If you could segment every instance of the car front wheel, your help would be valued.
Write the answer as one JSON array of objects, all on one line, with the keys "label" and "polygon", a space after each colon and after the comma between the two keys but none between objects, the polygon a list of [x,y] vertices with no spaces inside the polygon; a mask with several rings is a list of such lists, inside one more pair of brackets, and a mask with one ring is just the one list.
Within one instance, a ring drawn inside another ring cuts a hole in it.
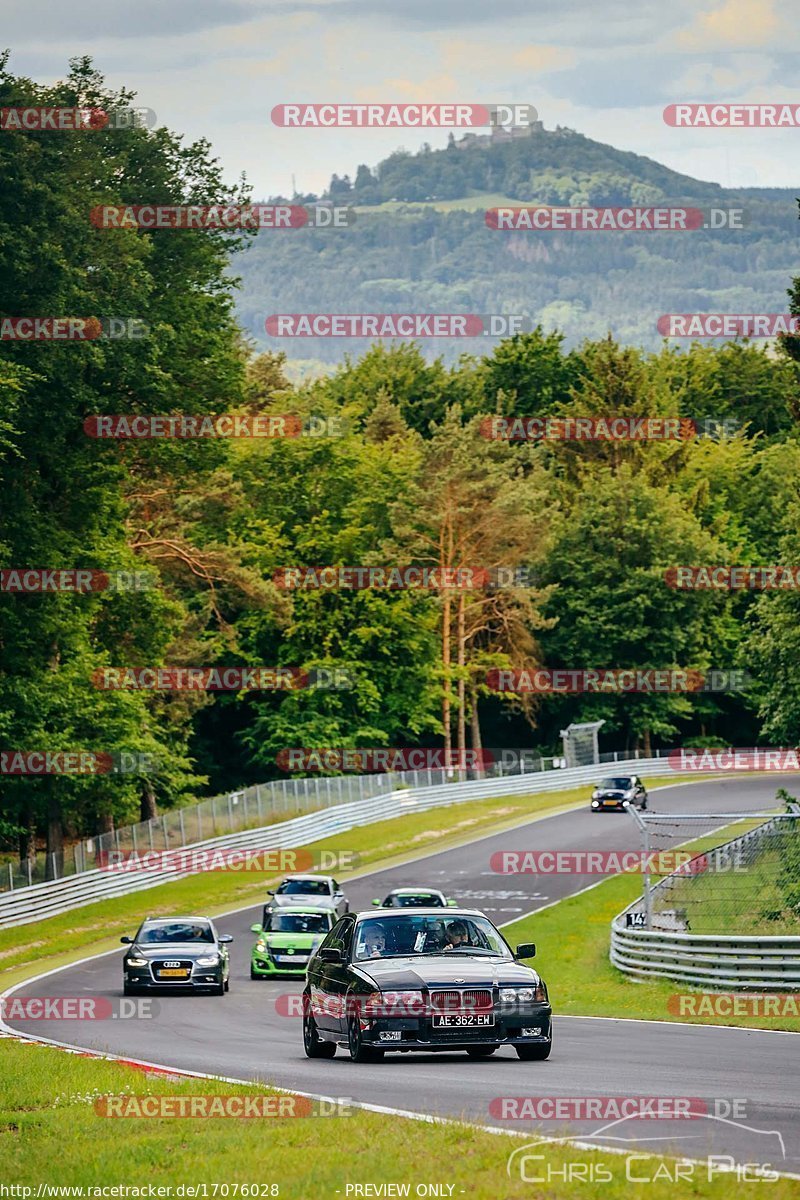
[{"label": "car front wheel", "polygon": [[336,1052],[336,1044],[332,1042],[325,1042],[320,1039],[315,1020],[310,1009],[310,1002],[307,996],[303,996],[303,1038],[304,1050],[307,1057],[328,1059],[333,1058]]},{"label": "car front wheel", "polygon": [[544,1044],[520,1045],[515,1046],[519,1058],[524,1061],[539,1061],[546,1060],[550,1056],[552,1045],[552,1040]]},{"label": "car front wheel", "polygon": [[362,1037],[362,1033],[358,1017],[351,1017],[348,1024],[348,1047],[350,1055],[352,1061],[358,1063],[382,1061],[384,1056],[383,1051],[375,1049],[371,1046],[365,1044]]}]

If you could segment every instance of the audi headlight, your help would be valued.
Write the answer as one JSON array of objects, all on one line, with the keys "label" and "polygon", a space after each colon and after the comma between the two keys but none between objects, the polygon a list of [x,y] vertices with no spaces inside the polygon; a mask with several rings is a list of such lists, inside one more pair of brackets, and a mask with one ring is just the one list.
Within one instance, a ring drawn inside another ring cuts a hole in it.
[{"label": "audi headlight", "polygon": [[220,958],[219,954],[214,954],[197,958],[195,961],[197,966],[208,967],[216,966],[219,964]]},{"label": "audi headlight", "polygon": [[132,957],[125,960],[126,967],[131,967],[138,968],[147,966],[147,960],[143,958],[138,958]]}]

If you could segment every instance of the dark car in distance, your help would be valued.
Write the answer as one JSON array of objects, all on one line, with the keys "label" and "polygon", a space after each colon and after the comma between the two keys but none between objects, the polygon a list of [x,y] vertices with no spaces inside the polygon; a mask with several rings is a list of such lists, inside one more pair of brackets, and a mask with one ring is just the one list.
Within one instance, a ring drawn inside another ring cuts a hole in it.
[{"label": "dark car in distance", "polygon": [[520,944],[514,952],[486,915],[475,910],[434,908],[399,911],[390,908],[342,917],[327,936],[309,965],[303,997],[303,1042],[308,1058],[331,1058],[342,1044],[355,1062],[379,1061],[386,1051],[462,1051],[474,1058],[486,1058],[502,1046],[513,1047],[521,1060],[547,1059],[552,1046],[551,1009],[546,986],[536,971],[518,960],[535,956],[534,944]]},{"label": "dark car in distance", "polygon": [[124,936],[119,940],[128,946],[123,959],[123,989],[125,996],[156,988],[167,988],[186,991],[209,991],[220,996],[228,991],[230,967],[228,945],[233,939],[230,934],[219,935],[212,922],[207,917],[185,917],[151,918],[144,919],[134,938]]},{"label": "dark car in distance", "polygon": [[624,775],[603,778],[591,794],[591,811],[623,810],[630,807],[647,808],[647,791],[637,775]]}]

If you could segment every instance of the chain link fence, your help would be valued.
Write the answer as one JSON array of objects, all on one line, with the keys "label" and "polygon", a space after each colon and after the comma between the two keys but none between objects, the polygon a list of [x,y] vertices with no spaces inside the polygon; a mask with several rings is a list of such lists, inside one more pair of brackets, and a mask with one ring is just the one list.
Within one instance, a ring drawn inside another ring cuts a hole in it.
[{"label": "chain link fence", "polygon": [[791,812],[723,815],[635,813],[642,831],[643,852],[652,868],[644,873],[642,898],[627,917],[628,925],[670,933],[759,935],[800,934],[800,807]]}]

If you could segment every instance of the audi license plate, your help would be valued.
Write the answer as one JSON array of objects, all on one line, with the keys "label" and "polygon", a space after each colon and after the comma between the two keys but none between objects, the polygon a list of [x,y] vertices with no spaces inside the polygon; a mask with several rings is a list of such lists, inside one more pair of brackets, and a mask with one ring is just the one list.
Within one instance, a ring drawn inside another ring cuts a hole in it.
[{"label": "audi license plate", "polygon": [[182,968],[166,968],[160,970],[158,973],[159,977],[185,977],[189,975],[189,971]]},{"label": "audi license plate", "polygon": [[491,1012],[486,1014],[466,1013],[460,1014],[433,1015],[432,1022],[434,1028],[451,1028],[494,1026],[494,1016]]}]

